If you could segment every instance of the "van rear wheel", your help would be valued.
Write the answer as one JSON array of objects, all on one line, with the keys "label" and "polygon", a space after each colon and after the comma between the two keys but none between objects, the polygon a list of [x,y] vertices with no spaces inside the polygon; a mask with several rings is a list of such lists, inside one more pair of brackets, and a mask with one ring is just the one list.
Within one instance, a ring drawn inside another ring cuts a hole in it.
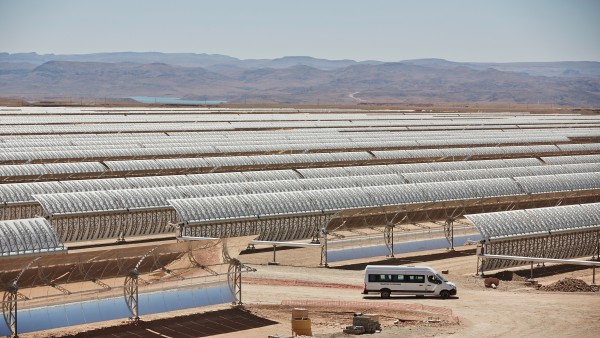
[{"label": "van rear wheel", "polygon": [[380,291],[381,295],[381,298],[384,299],[389,299],[391,295],[391,291],[387,289],[385,289]]},{"label": "van rear wheel", "polygon": [[442,290],[440,293],[440,297],[443,299],[448,299],[450,296],[450,294],[448,290]]}]

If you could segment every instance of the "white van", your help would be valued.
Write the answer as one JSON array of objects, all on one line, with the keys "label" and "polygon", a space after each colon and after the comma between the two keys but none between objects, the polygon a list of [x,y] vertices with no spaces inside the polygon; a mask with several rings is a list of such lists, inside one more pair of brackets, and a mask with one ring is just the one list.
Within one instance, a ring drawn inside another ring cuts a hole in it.
[{"label": "white van", "polygon": [[419,296],[430,295],[439,296],[444,299],[457,294],[456,286],[452,283],[446,280],[431,267],[423,266],[386,266],[368,265],[365,270],[364,277],[364,288],[363,295],[372,292],[380,293],[381,298],[389,298],[392,293]]}]

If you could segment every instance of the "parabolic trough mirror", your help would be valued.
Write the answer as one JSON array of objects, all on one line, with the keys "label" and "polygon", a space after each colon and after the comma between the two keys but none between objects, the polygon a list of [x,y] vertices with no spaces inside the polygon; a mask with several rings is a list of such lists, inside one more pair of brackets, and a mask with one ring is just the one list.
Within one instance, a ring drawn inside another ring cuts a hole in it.
[{"label": "parabolic trough mirror", "polygon": [[[241,269],[232,269],[232,264],[239,264],[236,258],[253,236],[246,237],[185,242],[170,241],[160,244],[154,243],[112,247],[108,248],[75,250],[66,254],[28,255],[3,259],[0,280],[5,287],[3,306],[4,320],[0,321],[0,335],[11,335],[16,321],[16,333],[22,333],[123,318],[136,319],[144,315],[217,304],[235,302],[241,294],[236,282]],[[18,286],[11,290],[10,285]]]}]

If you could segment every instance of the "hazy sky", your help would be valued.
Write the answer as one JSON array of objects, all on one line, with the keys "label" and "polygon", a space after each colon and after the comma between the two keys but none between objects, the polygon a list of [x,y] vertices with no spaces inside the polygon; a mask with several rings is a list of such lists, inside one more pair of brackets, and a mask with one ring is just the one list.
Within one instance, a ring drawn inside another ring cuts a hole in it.
[{"label": "hazy sky", "polygon": [[391,0],[264,0],[240,1],[220,0],[203,1],[165,0],[54,0],[39,1],[27,0],[0,0],[0,52],[29,52],[63,54],[130,51],[186,52],[230,55],[242,59],[305,55],[319,58],[394,61],[418,58],[442,58],[454,61],[486,61],[493,62],[586,60],[600,62],[600,0]]}]

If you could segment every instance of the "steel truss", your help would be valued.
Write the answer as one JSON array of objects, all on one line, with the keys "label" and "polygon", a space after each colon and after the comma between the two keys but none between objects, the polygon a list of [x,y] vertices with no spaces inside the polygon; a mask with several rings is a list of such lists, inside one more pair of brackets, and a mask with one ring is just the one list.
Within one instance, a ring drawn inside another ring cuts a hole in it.
[{"label": "steel truss", "polygon": [[13,337],[18,337],[17,325],[18,301],[18,286],[15,281],[4,293],[2,306],[3,316],[5,321]]},{"label": "steel truss", "polygon": [[231,291],[234,296],[236,303],[239,305],[243,304],[242,299],[242,271],[249,272],[257,270],[245,265],[235,258],[229,258],[228,279],[228,285]]},{"label": "steel truss", "polygon": [[271,218],[255,220],[247,220],[219,223],[192,225],[194,224],[183,226],[182,235],[192,237],[217,238],[238,237],[252,235],[259,235],[255,240],[270,241],[287,241],[310,238],[314,240],[318,240],[320,235],[320,230],[326,227],[333,215],[334,214],[319,214],[317,215],[290,216],[282,218]]},{"label": "steel truss", "polygon": [[[184,277],[167,268],[168,264],[185,259],[186,255],[193,258],[197,264],[177,265],[182,271],[200,266],[216,266],[225,263],[231,263],[229,253],[224,253],[225,247],[221,247],[222,240],[206,242],[172,242],[149,246],[129,247],[119,247],[114,249],[86,251],[69,254],[13,257],[3,260],[0,272],[0,281],[11,281],[1,285],[3,293],[2,300],[3,317],[13,336],[17,336],[17,315],[18,301],[29,299],[20,292],[29,288],[49,286],[61,291],[63,297],[67,297],[70,292],[62,286],[83,281],[89,281],[101,286],[100,292],[111,290],[111,286],[103,282],[99,278],[122,278],[124,302],[131,314],[131,319],[137,321],[139,317],[139,293],[138,286],[150,284],[141,277],[160,270],[167,274],[164,278],[173,278],[184,279]],[[251,238],[243,238],[234,240],[235,250],[239,250],[238,246],[245,245]],[[237,277],[238,285],[237,290],[241,290],[241,277]],[[252,270],[241,265],[240,269]],[[99,291],[92,287],[88,291]],[[216,253],[222,253],[222,257]]]},{"label": "steel truss", "polygon": [[[481,250],[482,254],[513,256],[519,256],[539,258],[564,259],[575,258],[589,256],[593,258],[598,255],[599,249],[600,231],[595,229],[588,231],[582,231],[554,234],[542,236],[536,236],[506,240],[495,240],[491,242],[483,243]],[[488,270],[493,270],[523,265],[523,261],[505,260],[485,258],[478,262],[478,272],[482,273]]]},{"label": "steel truss", "polygon": [[126,276],[124,282],[124,296],[126,304],[129,310],[132,315],[129,319],[136,322],[139,321],[139,308],[138,304],[139,298],[139,294],[138,281],[139,273],[135,269],[131,271],[130,275]]},{"label": "steel truss", "polygon": [[5,290],[3,297],[2,310],[4,319],[13,337],[18,337],[18,299],[28,299],[19,293],[19,287],[18,283],[20,279],[23,275],[25,271],[29,269],[34,263],[38,261],[41,257],[36,257],[23,267],[19,273]]},{"label": "steel truss", "polygon": [[116,212],[96,214],[81,214],[50,217],[50,221],[56,230],[60,238],[64,242],[88,241],[102,239],[125,239],[129,237],[150,235],[171,233],[173,231],[165,226],[176,221],[176,213],[174,209],[167,208],[149,210]]},{"label": "steel truss", "polygon": [[446,239],[450,245],[450,250],[454,250],[454,218],[447,218],[445,222],[444,223],[444,234],[446,238]]},{"label": "steel truss", "polygon": [[25,219],[38,217],[43,214],[43,210],[38,203],[21,203],[15,204],[0,205],[0,220],[8,220]]},{"label": "steel truss", "polygon": [[328,267],[327,249],[328,245],[328,232],[324,227],[319,230],[321,248],[320,261],[320,266]]},{"label": "steel truss", "polygon": [[139,281],[140,279],[139,274],[139,270],[142,263],[145,259],[159,248],[157,245],[140,258],[136,265],[126,276],[124,282],[124,295],[125,301],[129,310],[132,315],[133,316],[129,318],[135,322],[139,321]]},{"label": "steel truss", "polygon": [[329,232],[364,227],[366,223],[371,226],[384,225],[390,223],[389,219],[397,219],[401,220],[392,222],[394,225],[414,223],[426,221],[444,221],[450,218],[454,220],[462,215],[504,211],[516,209],[524,209],[548,207],[553,207],[559,205],[567,205],[600,202],[600,191],[596,190],[585,191],[541,194],[528,196],[510,196],[468,200],[449,201],[391,206],[342,211],[337,213],[328,226]]},{"label": "steel truss", "polygon": [[385,228],[384,229],[384,240],[387,250],[388,248],[389,253],[388,257],[394,257],[394,225],[386,224]]}]

